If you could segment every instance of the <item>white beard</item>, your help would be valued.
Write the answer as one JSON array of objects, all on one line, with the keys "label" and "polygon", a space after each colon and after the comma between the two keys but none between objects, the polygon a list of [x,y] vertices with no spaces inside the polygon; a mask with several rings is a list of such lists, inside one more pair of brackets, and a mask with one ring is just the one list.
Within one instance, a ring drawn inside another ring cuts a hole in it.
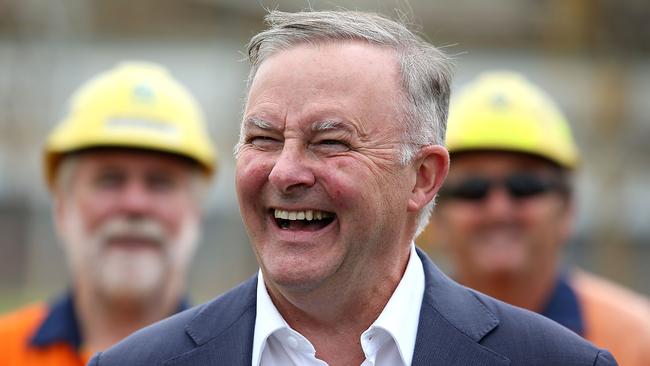
[{"label": "white beard", "polygon": [[[197,247],[198,223],[192,220],[184,223],[176,238],[169,238],[160,224],[150,219],[131,219],[124,217],[116,217],[105,223],[93,234],[86,233],[79,217],[75,214],[68,217],[64,233],[64,240],[70,262],[74,272],[72,276],[86,276],[85,282],[92,285],[98,295],[112,302],[117,301],[125,303],[143,303],[153,300],[159,300],[173,286],[181,286],[188,265]],[[157,243],[151,247],[133,248],[107,245],[110,240],[121,235],[134,235]]]},{"label": "white beard", "polygon": [[145,250],[126,250],[122,248],[112,248],[102,254],[103,256],[101,262],[95,270],[95,274],[99,291],[109,298],[140,301],[145,300],[162,293],[166,279],[169,274],[169,261],[161,251]]}]

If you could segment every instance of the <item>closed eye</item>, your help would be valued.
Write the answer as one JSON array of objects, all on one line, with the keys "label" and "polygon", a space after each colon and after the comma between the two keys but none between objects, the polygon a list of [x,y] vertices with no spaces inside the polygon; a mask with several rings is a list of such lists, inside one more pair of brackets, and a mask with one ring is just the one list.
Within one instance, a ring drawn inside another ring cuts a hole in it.
[{"label": "closed eye", "polygon": [[322,139],[324,140],[319,140],[312,143],[312,149],[316,149],[317,151],[332,152],[342,152],[350,150],[350,145],[346,142],[342,140],[330,139]]},{"label": "closed eye", "polygon": [[278,148],[282,146],[282,141],[272,137],[268,136],[252,136],[246,141],[250,144],[258,148],[263,149],[274,149]]},{"label": "closed eye", "polygon": [[102,189],[114,189],[119,187],[124,184],[127,178],[124,173],[119,171],[110,169],[106,169],[105,171],[93,178],[93,182],[96,187]]},{"label": "closed eye", "polygon": [[177,186],[179,182],[175,178],[175,177],[169,174],[157,173],[152,173],[147,176],[147,182],[148,186],[151,190],[161,192],[165,192],[170,191]]},{"label": "closed eye", "polygon": [[331,139],[325,139],[327,140],[322,140],[318,142],[319,144],[328,145],[338,145],[340,144],[345,145],[347,144],[342,141]]}]

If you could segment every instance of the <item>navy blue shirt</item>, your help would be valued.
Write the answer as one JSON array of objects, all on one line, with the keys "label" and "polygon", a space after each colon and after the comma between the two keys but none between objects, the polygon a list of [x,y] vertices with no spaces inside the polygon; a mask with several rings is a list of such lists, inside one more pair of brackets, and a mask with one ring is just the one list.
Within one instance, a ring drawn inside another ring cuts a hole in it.
[{"label": "navy blue shirt", "polygon": [[584,336],[584,321],[576,293],[569,284],[566,273],[563,273],[558,279],[549,301],[541,312],[542,315],[568,328],[579,335]]},{"label": "navy blue shirt", "polygon": [[[67,292],[51,303],[49,313],[32,338],[30,344],[35,347],[45,347],[54,343],[63,342],[68,344],[78,351],[82,344],[82,338],[73,299],[71,292]],[[180,303],[177,312],[185,310],[190,307],[187,299],[183,298]]]}]

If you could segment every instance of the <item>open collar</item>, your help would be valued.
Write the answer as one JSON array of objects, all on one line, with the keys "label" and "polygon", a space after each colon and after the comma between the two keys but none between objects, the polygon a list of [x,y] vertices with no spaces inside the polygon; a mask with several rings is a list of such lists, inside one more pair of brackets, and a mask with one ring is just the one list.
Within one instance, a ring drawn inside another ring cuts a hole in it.
[{"label": "open collar", "polygon": [[[421,261],[416,252],[414,243],[411,243],[410,255],[405,272],[397,287],[378,317],[362,335],[362,346],[366,337],[378,332],[384,334],[395,342],[395,346],[404,364],[410,364],[415,344],[418,321],[424,288],[424,274]],[[258,273],[258,281],[256,290],[257,298],[257,315],[256,319],[253,346],[252,365],[259,365],[263,353],[269,338],[275,333],[282,329],[294,332],[279,312],[273,303],[264,284],[263,275],[260,269]],[[314,349],[310,342],[309,346]]]},{"label": "open collar", "polygon": [[365,333],[371,331],[375,328],[383,329],[392,337],[398,350],[404,364],[409,365],[413,356],[417,333],[420,312],[423,296],[425,284],[425,277],[421,260],[417,254],[414,243],[412,243],[409,260],[404,274],[397,287],[379,316]]}]

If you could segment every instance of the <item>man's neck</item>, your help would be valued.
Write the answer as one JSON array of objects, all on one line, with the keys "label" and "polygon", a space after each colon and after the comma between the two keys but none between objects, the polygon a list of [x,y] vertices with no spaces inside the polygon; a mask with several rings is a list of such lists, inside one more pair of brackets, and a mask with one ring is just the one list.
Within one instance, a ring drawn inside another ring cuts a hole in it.
[{"label": "man's neck", "polygon": [[92,354],[99,351],[103,351],[137,330],[172,314],[178,305],[179,296],[172,297],[163,295],[148,299],[107,299],[101,296],[93,296],[87,291],[76,291],[74,299],[79,323],[82,334],[84,351]]},{"label": "man's neck", "polygon": [[556,267],[554,266],[543,273],[537,273],[524,275],[518,274],[507,274],[491,276],[471,276],[459,277],[458,281],[464,285],[489,295],[507,303],[536,312],[541,312],[546,304],[550,293],[553,289],[557,278]]}]

